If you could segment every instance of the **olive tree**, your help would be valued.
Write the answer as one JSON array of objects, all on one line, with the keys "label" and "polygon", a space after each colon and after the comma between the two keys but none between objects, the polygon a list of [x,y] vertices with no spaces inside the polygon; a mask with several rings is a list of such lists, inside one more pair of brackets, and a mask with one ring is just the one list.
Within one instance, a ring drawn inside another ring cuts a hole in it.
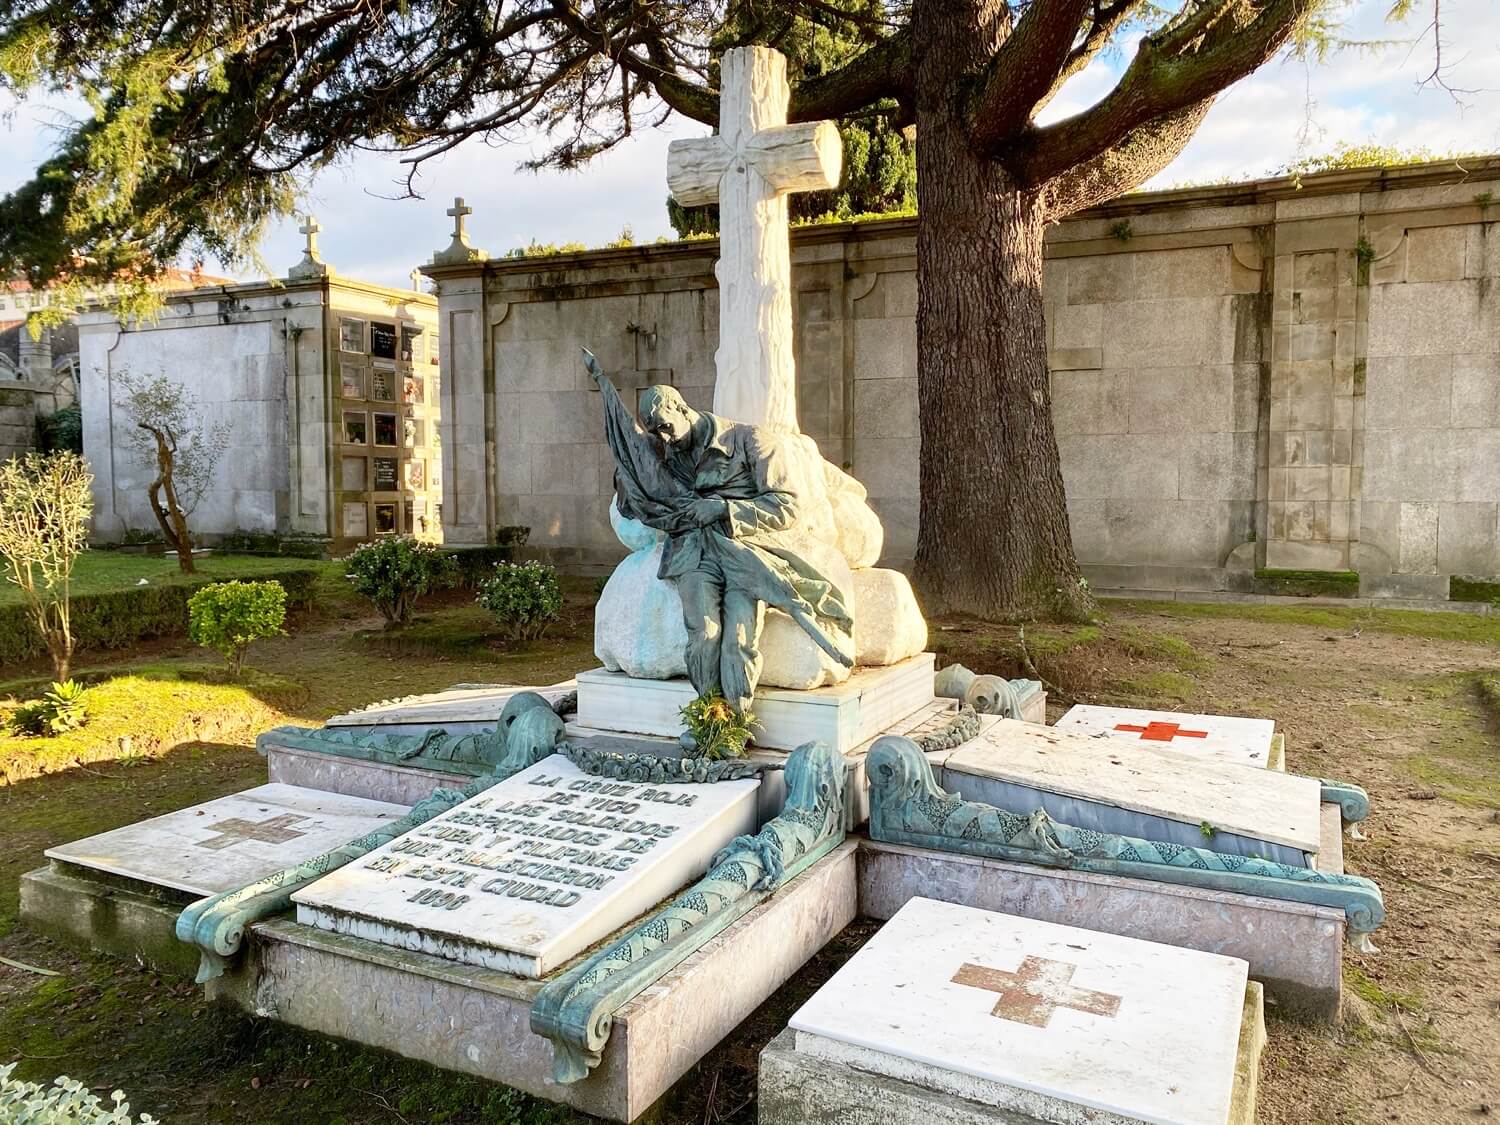
[{"label": "olive tree", "polygon": [[176,552],[182,572],[193,573],[192,539],[188,521],[212,481],[214,470],[228,445],[229,427],[227,423],[204,424],[199,400],[188,388],[164,375],[136,376],[127,371],[116,376],[123,393],[116,401],[133,425],[128,443],[153,476],[147,490],[150,506],[166,542]]},{"label": "olive tree", "polygon": [[70,580],[75,559],[86,549],[90,517],[92,513],[91,475],[82,456],[64,449],[45,455],[33,453],[0,464],[0,553],[7,565],[6,579],[19,588],[33,624],[45,644],[59,684],[68,680],[73,647],[70,619]]}]

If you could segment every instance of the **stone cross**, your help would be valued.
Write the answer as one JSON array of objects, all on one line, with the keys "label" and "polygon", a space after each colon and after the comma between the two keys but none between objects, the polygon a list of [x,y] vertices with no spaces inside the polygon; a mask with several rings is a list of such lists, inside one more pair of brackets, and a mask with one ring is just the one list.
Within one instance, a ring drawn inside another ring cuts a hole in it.
[{"label": "stone cross", "polygon": [[465,204],[463,197],[455,197],[454,206],[446,210],[447,215],[454,218],[454,226],[453,237],[455,241],[467,242],[467,236],[465,226],[466,216],[473,214],[473,209]]},{"label": "stone cross", "polygon": [[788,194],[836,188],[841,170],[841,145],[835,124],[827,121],[787,125],[790,92],[784,55],[766,47],[729,49],[721,59],[719,134],[705,138],[675,141],[669,146],[668,177],[671,194],[684,207],[718,202],[720,217],[720,258],[715,268],[720,294],[720,344],[717,352],[714,412],[735,420],[797,432],[789,247]]},{"label": "stone cross", "polygon": [[409,272],[409,278],[412,284],[413,291],[421,292],[422,273],[420,269],[414,268]]},{"label": "stone cross", "polygon": [[211,850],[223,850],[245,840],[252,840],[269,843],[285,843],[305,835],[304,831],[293,830],[290,826],[307,818],[301,815],[282,814],[261,822],[251,822],[238,818],[232,818],[210,826],[219,834],[206,840],[198,842],[197,846]]},{"label": "stone cross", "polygon": [[996,1017],[1037,1027],[1047,1027],[1055,1009],[1061,1007],[1110,1018],[1117,1016],[1122,997],[1075,987],[1071,983],[1076,965],[1027,955],[1016,972],[1008,972],[970,963],[963,964],[952,979],[953,983],[999,993],[991,1014]]},{"label": "stone cross", "polygon": [[467,206],[463,197],[455,197],[454,205],[444,212],[455,220],[451,243],[447,248],[434,254],[432,261],[434,265],[451,265],[485,261],[489,258],[486,252],[470,245],[466,229],[466,218],[473,213],[473,209]]},{"label": "stone cross", "polygon": [[309,259],[317,260],[319,252],[317,242],[317,236],[322,228],[313,215],[309,213],[305,217],[305,221],[298,229],[299,233],[303,233],[306,237],[305,253]]},{"label": "stone cross", "polygon": [[288,276],[295,280],[306,280],[330,276],[333,272],[332,267],[321,259],[316,237],[322,228],[313,215],[309,213],[305,215],[303,224],[296,229],[305,235],[305,245],[303,259],[289,270]]}]

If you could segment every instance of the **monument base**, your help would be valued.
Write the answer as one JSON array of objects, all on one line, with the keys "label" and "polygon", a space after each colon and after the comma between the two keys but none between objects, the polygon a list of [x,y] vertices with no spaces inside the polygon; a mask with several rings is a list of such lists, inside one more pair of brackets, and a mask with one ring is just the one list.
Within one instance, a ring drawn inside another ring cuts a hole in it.
[{"label": "monument base", "polygon": [[[753,707],[759,725],[753,743],[763,748],[790,751],[809,741],[823,741],[843,754],[885,731],[889,727],[933,700],[935,656],[925,652],[891,666],[857,668],[843,684],[804,691],[773,688],[758,689]],[[697,696],[687,680],[644,680],[600,669],[578,674],[578,724],[584,728],[676,738],[684,730],[678,712]]]},{"label": "monument base", "polygon": [[859,910],[862,917],[888,920],[913,897],[922,897],[1244,959],[1254,980],[1262,982],[1280,1012],[1308,1022],[1336,1023],[1340,1014],[1345,917],[1339,909],[1130,878],[1048,868],[861,839],[859,862]]},{"label": "monument base", "polygon": [[70,947],[100,953],[124,961],[141,964],[161,974],[193,980],[200,960],[197,949],[179,942],[174,933],[175,920],[194,895],[52,861],[49,865],[23,874],[20,879],[20,919],[27,929]]},{"label": "monument base", "polygon": [[856,844],[845,843],[731,926],[618,1011],[601,1064],[583,1081],[564,1086],[552,1082],[553,1045],[530,1031],[530,1008],[544,983],[317,930],[283,919],[256,924],[248,931],[244,956],[232,973],[209,984],[209,997],[304,1029],[363,1043],[451,1070],[477,1075],[612,1120],[628,1122],[638,1117],[856,916]]},{"label": "monument base", "polygon": [[[997,1125],[1026,1125],[1053,1120],[1014,1111],[1003,1111],[957,1095],[858,1069],[849,1064],[800,1053],[796,1049],[796,1032],[788,1028],[771,1041],[758,1057],[758,1120],[761,1125]],[[1225,1125],[1254,1125],[1260,1059],[1266,1040],[1262,986],[1253,981],[1246,987],[1231,1108]]]}]

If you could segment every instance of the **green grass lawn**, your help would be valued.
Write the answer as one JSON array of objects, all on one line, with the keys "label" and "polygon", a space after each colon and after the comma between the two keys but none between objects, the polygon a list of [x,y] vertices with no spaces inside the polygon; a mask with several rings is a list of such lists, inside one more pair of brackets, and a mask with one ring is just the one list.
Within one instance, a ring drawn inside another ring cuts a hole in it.
[{"label": "green grass lawn", "polygon": [[[326,572],[342,577],[343,563],[272,556],[224,555],[210,554],[195,558],[196,574],[182,574],[175,554],[156,556],[115,551],[91,550],[83,553],[76,562],[72,574],[71,593],[76,596],[127,589],[139,585],[142,578],[151,584],[168,585],[238,579],[253,579],[266,574],[306,569]],[[19,603],[23,600],[19,589],[11,582],[0,583],[0,605]]]}]

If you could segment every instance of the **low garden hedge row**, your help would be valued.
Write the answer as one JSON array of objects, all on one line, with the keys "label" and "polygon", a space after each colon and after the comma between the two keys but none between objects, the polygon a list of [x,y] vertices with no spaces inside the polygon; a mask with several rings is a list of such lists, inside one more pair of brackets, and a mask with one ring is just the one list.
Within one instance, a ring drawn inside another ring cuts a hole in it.
[{"label": "low garden hedge row", "polygon": [[[71,600],[71,625],[77,653],[91,649],[120,649],[147,638],[185,634],[188,627],[188,602],[195,591],[224,577],[204,575],[200,581],[141,586],[92,594],[74,595]],[[47,654],[44,642],[35,629],[24,604],[0,604],[0,665],[18,663]],[[311,607],[319,571],[313,567],[290,568],[286,570],[252,575],[257,580],[276,580],[286,591],[289,612]]]}]

